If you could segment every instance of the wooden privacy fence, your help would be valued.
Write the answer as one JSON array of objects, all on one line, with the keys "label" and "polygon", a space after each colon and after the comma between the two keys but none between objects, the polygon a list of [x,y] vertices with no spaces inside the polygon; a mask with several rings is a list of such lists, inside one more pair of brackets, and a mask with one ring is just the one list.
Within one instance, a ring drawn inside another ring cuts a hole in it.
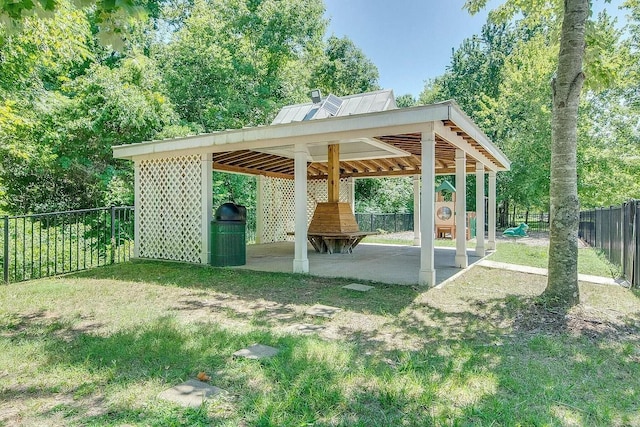
[{"label": "wooden privacy fence", "polygon": [[640,200],[631,200],[619,206],[614,206],[598,208],[593,210],[583,211],[580,214],[579,237],[591,246],[603,251],[611,263],[621,266],[624,278],[636,287],[640,286]]},{"label": "wooden privacy fence", "polygon": [[4,283],[16,282],[62,274],[129,260],[133,254],[134,230],[133,206],[109,207],[37,214],[0,217],[0,261],[2,265]]}]

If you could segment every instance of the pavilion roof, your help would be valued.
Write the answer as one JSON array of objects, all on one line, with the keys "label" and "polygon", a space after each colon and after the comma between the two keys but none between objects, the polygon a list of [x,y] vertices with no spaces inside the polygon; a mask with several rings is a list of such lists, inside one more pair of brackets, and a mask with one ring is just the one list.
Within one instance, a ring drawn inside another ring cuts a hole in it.
[{"label": "pavilion roof", "polygon": [[435,174],[446,175],[455,173],[455,153],[458,148],[466,153],[468,174],[474,172],[478,163],[484,164],[486,169],[496,171],[509,170],[510,161],[459,107],[454,101],[407,108],[396,108],[392,91],[378,91],[344,98],[336,116],[315,117],[305,120],[296,120],[308,115],[314,104],[302,104],[284,107],[271,125],[223,131],[172,139],[117,146],[113,147],[114,157],[135,160],[150,158],[174,157],[191,154],[213,153],[214,170],[288,178],[294,178],[294,145],[303,143],[308,151],[308,179],[318,179],[327,177],[327,145],[340,144],[340,173],[342,177],[396,176],[419,174],[421,169],[421,137],[424,129],[433,129],[435,133]]}]

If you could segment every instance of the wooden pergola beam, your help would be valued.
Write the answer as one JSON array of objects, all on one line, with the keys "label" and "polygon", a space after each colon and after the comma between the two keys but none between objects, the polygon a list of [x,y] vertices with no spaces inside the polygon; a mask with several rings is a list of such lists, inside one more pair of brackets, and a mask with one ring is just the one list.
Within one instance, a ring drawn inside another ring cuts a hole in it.
[{"label": "wooden pergola beam", "polygon": [[340,176],[339,153],[339,144],[329,144],[328,149],[328,203],[335,203],[339,202],[339,190]]},{"label": "wooden pergola beam", "polygon": [[213,161],[213,169],[218,170],[237,173],[255,175],[260,175],[278,178],[293,179],[293,174],[279,173],[247,168],[217,163]]}]

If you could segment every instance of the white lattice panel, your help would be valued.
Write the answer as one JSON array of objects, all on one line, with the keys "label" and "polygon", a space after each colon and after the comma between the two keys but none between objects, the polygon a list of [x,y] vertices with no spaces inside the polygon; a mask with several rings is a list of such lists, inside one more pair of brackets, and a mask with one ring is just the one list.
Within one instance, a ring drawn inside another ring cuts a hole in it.
[{"label": "white lattice panel", "polygon": [[[309,225],[316,207],[317,203],[326,202],[328,199],[328,184],[326,179],[322,180],[311,180],[307,182],[307,226]],[[346,178],[340,178],[339,195],[339,201],[353,203],[350,199],[350,194],[348,182]]]},{"label": "white lattice panel", "polygon": [[202,231],[201,217],[202,207],[201,160],[199,154],[181,157],[139,161],[139,187],[136,208],[139,212],[139,221],[136,225],[139,229],[139,256],[144,258],[165,259],[187,262],[201,263]]},{"label": "white lattice panel", "polygon": [[294,204],[295,191],[294,186],[294,181],[289,179],[264,177],[263,180],[263,212],[259,213],[263,215],[263,229],[262,242],[266,243],[286,240],[287,236],[286,233],[294,230],[295,219]]},{"label": "white lattice panel", "polygon": [[[278,178],[265,177],[263,181],[264,201],[263,216],[264,226],[262,239],[264,243],[288,240],[293,240],[293,236],[288,236],[286,232],[293,232],[295,228],[295,189],[293,180]],[[307,227],[310,222],[318,202],[327,202],[328,193],[327,180],[312,180],[307,182]],[[340,179],[340,202],[351,202],[349,185],[347,179]]]}]

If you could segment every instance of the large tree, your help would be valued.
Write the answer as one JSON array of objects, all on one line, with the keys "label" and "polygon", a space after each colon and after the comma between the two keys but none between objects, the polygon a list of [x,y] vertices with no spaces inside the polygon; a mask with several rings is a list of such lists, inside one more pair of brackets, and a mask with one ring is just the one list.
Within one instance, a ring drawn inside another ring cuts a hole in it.
[{"label": "large tree", "polygon": [[[557,18],[561,18],[560,43],[556,75],[552,80],[552,120],[550,198],[551,221],[548,281],[544,296],[549,305],[557,307],[570,307],[579,301],[577,274],[577,240],[579,216],[579,203],[577,191],[577,137],[578,109],[582,87],[585,77],[583,70],[583,60],[585,53],[585,37],[590,8],[589,0],[564,0],[562,7],[556,8]],[[536,8],[545,9],[542,1],[523,3],[513,0],[509,0],[499,8],[496,15],[511,16],[520,10],[527,16]],[[466,6],[472,13],[485,6],[487,0],[468,0]]]},{"label": "large tree", "polygon": [[579,216],[579,203],[577,191],[577,130],[580,95],[585,76],[583,70],[583,59],[585,51],[585,34],[590,5],[588,0],[565,0],[557,72],[552,82],[553,97],[550,199],[550,243],[547,287],[544,294],[549,304],[560,307],[569,307],[579,302],[579,296],[577,268],[577,247]]}]

